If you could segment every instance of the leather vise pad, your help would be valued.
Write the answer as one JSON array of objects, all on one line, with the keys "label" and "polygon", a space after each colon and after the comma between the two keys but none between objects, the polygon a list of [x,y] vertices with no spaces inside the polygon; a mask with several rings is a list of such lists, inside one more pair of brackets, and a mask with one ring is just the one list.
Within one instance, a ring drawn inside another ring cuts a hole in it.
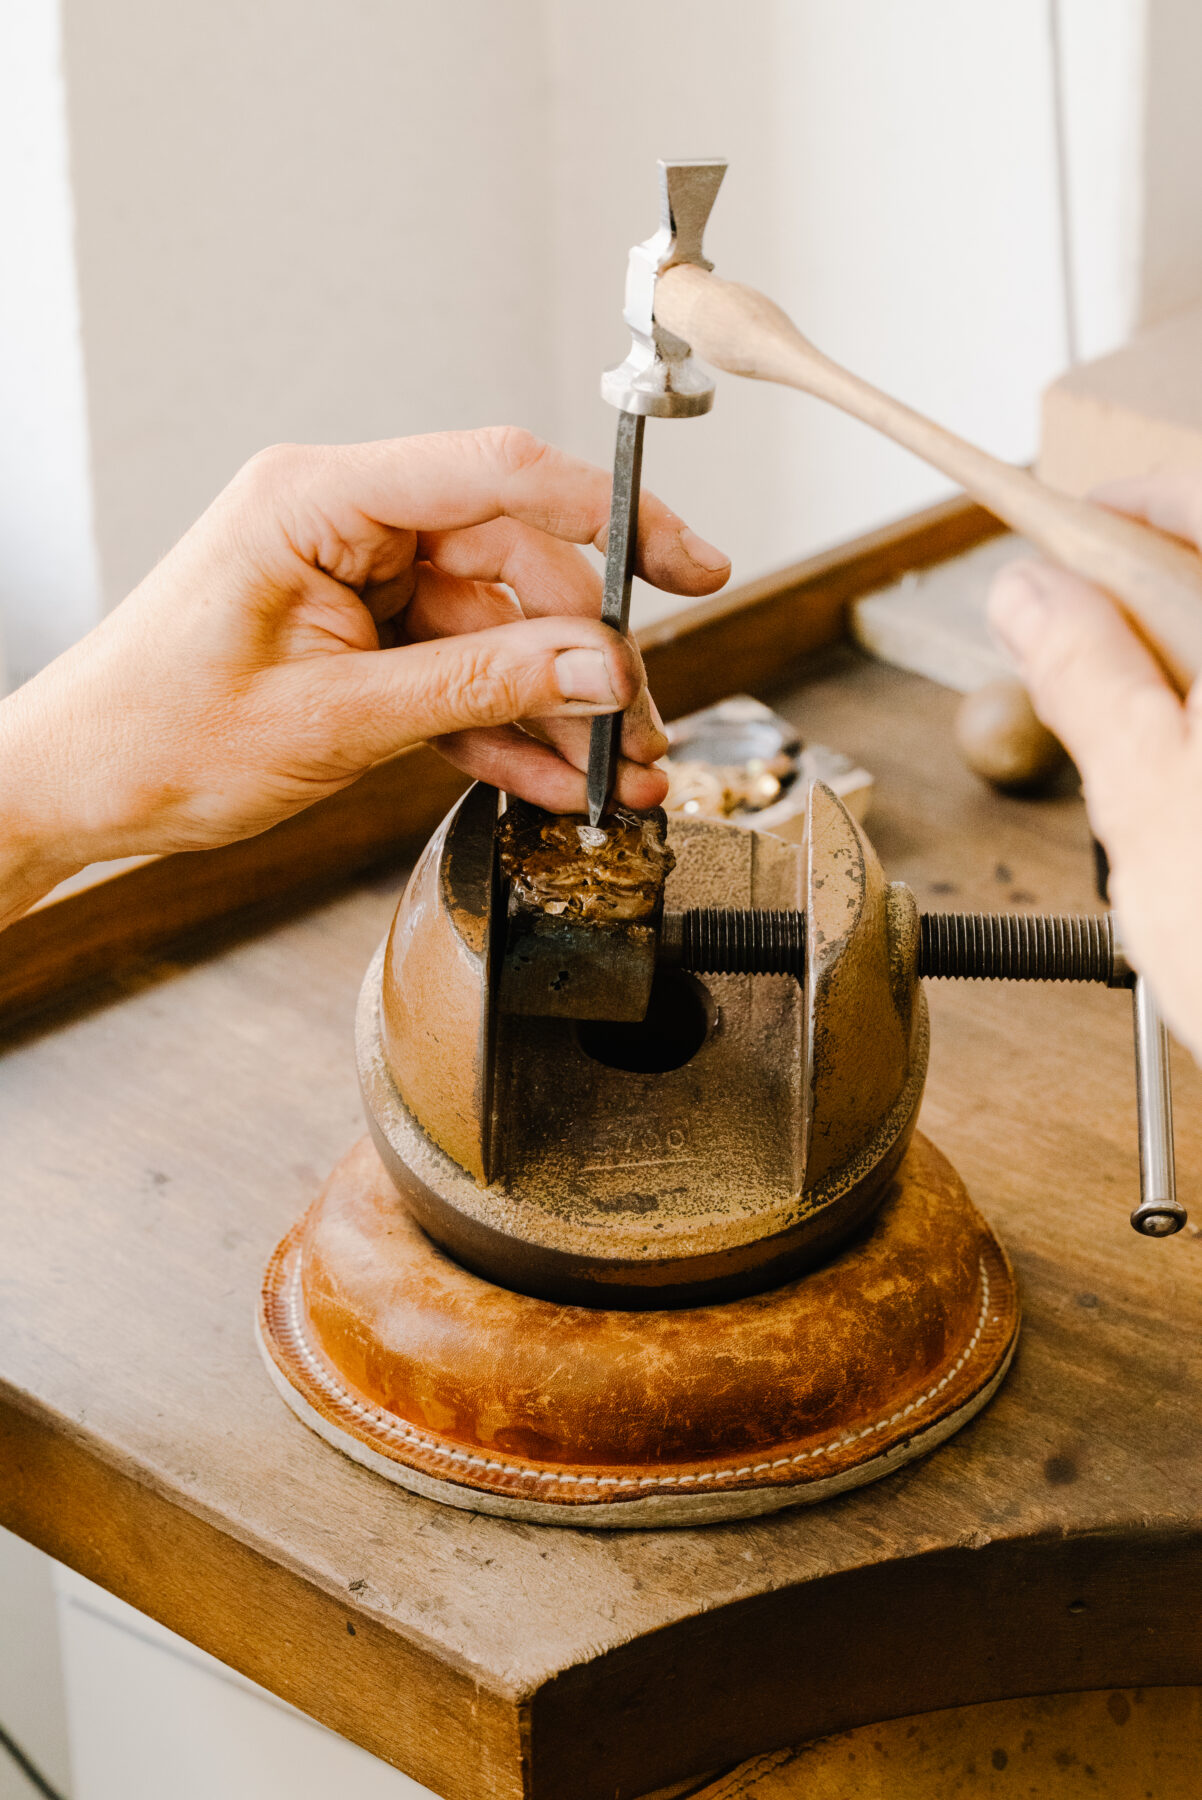
[{"label": "leather vise pad", "polygon": [[987,1403],[1009,1366],[1019,1325],[1016,1287],[1006,1256],[945,1157],[918,1135],[874,1221],[832,1261],[768,1293],[696,1308],[631,1312],[558,1304],[500,1288],[466,1271],[435,1246],[410,1217],[367,1139],[337,1166],[321,1198],[279,1246],[266,1273],[259,1319],[260,1344],[276,1386],[301,1418],[337,1448],[403,1486],[452,1505],[540,1522],[613,1527],[681,1525],[753,1515],[820,1499],[880,1477],[943,1441]]}]

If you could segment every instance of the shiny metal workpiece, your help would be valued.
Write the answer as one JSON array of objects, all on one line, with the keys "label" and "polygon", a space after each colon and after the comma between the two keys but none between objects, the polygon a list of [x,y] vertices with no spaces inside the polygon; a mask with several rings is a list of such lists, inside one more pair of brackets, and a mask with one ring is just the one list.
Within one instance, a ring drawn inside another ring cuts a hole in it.
[{"label": "shiny metal workpiece", "polygon": [[510,796],[498,832],[500,873],[509,891],[497,985],[497,1004],[503,1013],[640,1023],[649,1012],[656,970],[665,876],[674,861],[666,843],[667,819],[661,808],[638,814],[619,808],[609,817],[606,830],[593,833],[572,817],[557,817]]}]

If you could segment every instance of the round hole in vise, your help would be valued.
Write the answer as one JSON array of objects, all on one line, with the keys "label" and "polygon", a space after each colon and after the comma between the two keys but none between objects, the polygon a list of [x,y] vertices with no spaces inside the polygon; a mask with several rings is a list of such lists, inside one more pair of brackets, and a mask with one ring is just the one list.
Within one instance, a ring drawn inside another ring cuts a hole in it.
[{"label": "round hole in vise", "polygon": [[681,1067],[698,1053],[717,1018],[717,1010],[708,989],[695,976],[676,968],[659,968],[654,975],[647,1015],[639,1022],[579,1021],[576,1028],[580,1048],[592,1059],[608,1067],[636,1073],[664,1073]]}]

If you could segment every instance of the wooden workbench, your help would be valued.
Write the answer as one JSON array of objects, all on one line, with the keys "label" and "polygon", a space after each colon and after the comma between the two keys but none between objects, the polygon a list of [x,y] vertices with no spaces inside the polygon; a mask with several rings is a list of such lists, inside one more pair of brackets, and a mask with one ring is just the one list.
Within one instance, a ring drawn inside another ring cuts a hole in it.
[{"label": "wooden workbench", "polygon": [[[1202,1465],[1202,1242],[1195,1227],[1164,1243],[1136,1238],[1126,1221],[1137,1190],[1129,1002],[1093,988],[933,986],[933,1055],[922,1126],[954,1160],[1016,1259],[1027,1314],[1015,1370],[986,1414],[925,1462],[825,1506],[738,1525],[646,1534],[557,1531],[446,1510],[390,1486],[343,1459],[299,1425],[271,1389],[254,1349],[251,1318],[265,1257],[361,1127],[350,1044],[354,994],[401,885],[397,871],[240,937],[224,931],[24,1030],[0,1065],[0,1521],[450,1799],[614,1800],[860,1721],[1018,1693],[1202,1681]],[[949,729],[953,695],[838,648],[777,702],[812,736],[850,752],[878,776],[871,833],[890,874],[910,881],[924,907],[1070,910],[1092,906],[1085,818],[1074,795],[1027,803],[992,796],[959,767]],[[1176,1059],[1181,1194],[1194,1201],[1202,1178],[1202,1079],[1185,1057]]]}]

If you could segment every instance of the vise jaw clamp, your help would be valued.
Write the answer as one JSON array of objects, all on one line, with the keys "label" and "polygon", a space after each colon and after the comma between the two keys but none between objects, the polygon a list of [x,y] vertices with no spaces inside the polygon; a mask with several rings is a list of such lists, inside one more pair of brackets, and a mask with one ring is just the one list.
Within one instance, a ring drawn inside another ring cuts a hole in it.
[{"label": "vise jaw clamp", "polygon": [[[571,1303],[636,1308],[697,1304],[772,1286],[824,1257],[876,1209],[901,1161],[915,1122],[927,1061],[927,1011],[916,973],[918,913],[908,889],[887,882],[870,846],[829,789],[813,788],[804,847],[716,821],[631,819],[630,861],[597,872],[609,892],[645,880],[651,904],[636,920],[531,916],[519,889],[533,864],[555,905],[542,860],[576,855],[520,815],[499,834],[495,791],[472,788],[421,856],[390,934],[365,979],[358,1024],[359,1072],[370,1126],[384,1164],[424,1230],[464,1266],[515,1290]],[[749,972],[698,978],[661,956],[670,915],[729,904],[805,911],[808,927],[803,979],[767,980]]]}]

